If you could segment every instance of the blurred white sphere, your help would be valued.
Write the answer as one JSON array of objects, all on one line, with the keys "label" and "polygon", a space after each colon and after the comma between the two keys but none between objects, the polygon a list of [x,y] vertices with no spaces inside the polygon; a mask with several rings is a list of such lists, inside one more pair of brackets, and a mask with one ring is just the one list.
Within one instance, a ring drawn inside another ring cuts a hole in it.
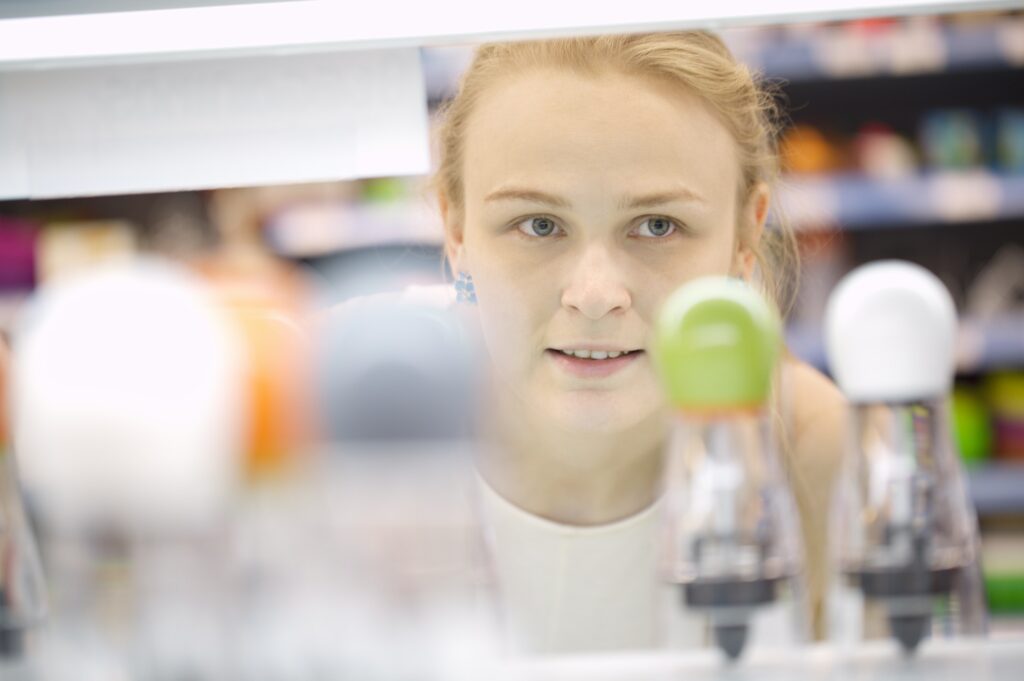
[{"label": "blurred white sphere", "polygon": [[955,307],[949,292],[935,275],[923,267],[908,262],[892,260],[870,263],[854,270],[839,283],[830,297],[826,313],[826,340],[830,365],[836,382],[851,402],[906,402],[942,397],[951,390],[955,369],[955,347],[957,324]]},{"label": "blurred white sphere", "polygon": [[241,435],[242,350],[218,308],[202,285],[182,268],[151,258],[86,273],[40,289],[22,317],[13,337],[12,398],[12,431],[26,487],[35,494],[47,519],[66,528],[88,523],[114,523],[144,531],[172,528],[182,529],[208,523],[222,510],[238,470]]}]

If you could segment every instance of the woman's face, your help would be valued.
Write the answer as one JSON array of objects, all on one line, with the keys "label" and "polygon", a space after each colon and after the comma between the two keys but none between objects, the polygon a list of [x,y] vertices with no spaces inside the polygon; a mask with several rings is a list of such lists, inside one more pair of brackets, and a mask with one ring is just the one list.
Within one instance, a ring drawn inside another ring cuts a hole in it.
[{"label": "woman's face", "polygon": [[615,433],[661,415],[665,403],[647,351],[657,310],[667,295],[686,281],[705,275],[740,272],[745,256],[737,241],[739,169],[735,144],[727,130],[699,100],[671,85],[622,75],[581,76],[562,71],[536,69],[487,90],[470,117],[464,153],[464,209],[459,219],[449,215],[449,253],[456,268],[472,275],[476,288],[482,334],[501,386],[561,430]]}]

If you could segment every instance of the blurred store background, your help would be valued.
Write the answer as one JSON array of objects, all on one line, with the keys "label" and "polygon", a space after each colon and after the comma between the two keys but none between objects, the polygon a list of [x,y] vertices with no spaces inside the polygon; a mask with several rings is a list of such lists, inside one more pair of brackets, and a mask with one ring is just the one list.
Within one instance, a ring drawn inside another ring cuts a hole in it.
[{"label": "blurred store background", "polygon": [[[1024,13],[1018,11],[734,29],[723,33],[738,55],[778,86],[790,119],[780,142],[787,170],[778,196],[786,218],[797,229],[803,261],[799,293],[787,325],[791,351],[827,371],[821,334],[824,305],[834,284],[855,265],[880,258],[903,258],[934,271],[954,294],[963,323],[954,406],[956,433],[981,521],[987,588],[996,628],[1024,628],[1024,458]],[[208,277],[240,312],[255,306],[297,316],[303,292],[312,292],[320,309],[355,295],[444,281],[440,219],[423,177],[385,177],[349,182],[41,200],[0,200],[0,332],[7,335],[25,300],[37,286],[103,262],[154,252],[188,263]],[[267,427],[252,433],[251,471],[273,470],[303,425],[272,399],[281,373],[254,377],[254,413],[263,413]],[[431,113],[451,95],[473,49],[468,46],[421,50]],[[294,341],[280,329],[250,321],[249,331],[271,355]],[[359,273],[373,270],[378,278],[369,282]]]}]

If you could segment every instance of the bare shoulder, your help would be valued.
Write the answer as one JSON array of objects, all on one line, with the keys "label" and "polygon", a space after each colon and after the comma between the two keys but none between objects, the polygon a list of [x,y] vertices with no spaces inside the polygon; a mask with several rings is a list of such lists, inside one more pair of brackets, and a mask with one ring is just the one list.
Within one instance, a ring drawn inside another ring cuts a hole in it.
[{"label": "bare shoulder", "polygon": [[836,429],[842,430],[848,412],[846,399],[835,384],[818,370],[804,362],[794,358],[786,360],[784,365],[790,393],[794,433],[796,438],[813,437],[824,437]]}]

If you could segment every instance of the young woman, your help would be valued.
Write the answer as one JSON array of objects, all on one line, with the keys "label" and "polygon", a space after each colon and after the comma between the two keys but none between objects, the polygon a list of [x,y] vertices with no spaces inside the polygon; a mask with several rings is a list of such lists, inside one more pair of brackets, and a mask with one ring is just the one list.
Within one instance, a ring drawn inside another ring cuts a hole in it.
[{"label": "young woman", "polygon": [[[654,574],[656,506],[669,414],[647,352],[655,316],[665,296],[690,279],[713,274],[739,276],[775,294],[794,263],[785,260],[786,232],[765,226],[776,167],[772,101],[718,38],[703,31],[498,44],[481,47],[442,117],[437,187],[446,230],[446,256],[476,319],[494,371],[489,434],[493,447],[480,465],[494,534],[498,572],[510,620],[525,648],[537,651],[648,647],[691,634],[675,632],[659,614],[664,605]],[[780,374],[786,459],[802,518],[815,611],[820,611],[828,494],[839,451],[845,406],[836,388],[811,367],[788,357]]]}]

